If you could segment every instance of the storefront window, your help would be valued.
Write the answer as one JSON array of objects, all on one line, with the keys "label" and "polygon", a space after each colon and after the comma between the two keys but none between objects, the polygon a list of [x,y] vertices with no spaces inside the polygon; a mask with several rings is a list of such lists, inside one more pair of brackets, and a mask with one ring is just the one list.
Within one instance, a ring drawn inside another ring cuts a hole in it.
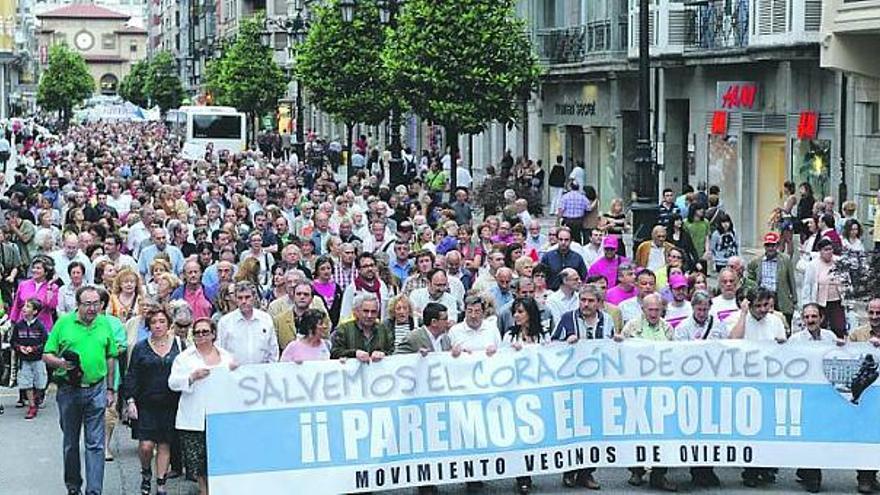
[{"label": "storefront window", "polygon": [[739,170],[738,137],[731,135],[726,136],[714,135],[709,135],[708,170],[708,184],[720,186],[721,194],[720,199],[722,206],[726,206],[727,212],[736,211],[735,207],[738,203],[737,191],[739,190]]},{"label": "storefront window", "polygon": [[830,162],[831,140],[792,140],[792,161],[791,176],[796,185],[805,182],[810,184],[814,192],[815,197],[820,198],[830,195]]}]

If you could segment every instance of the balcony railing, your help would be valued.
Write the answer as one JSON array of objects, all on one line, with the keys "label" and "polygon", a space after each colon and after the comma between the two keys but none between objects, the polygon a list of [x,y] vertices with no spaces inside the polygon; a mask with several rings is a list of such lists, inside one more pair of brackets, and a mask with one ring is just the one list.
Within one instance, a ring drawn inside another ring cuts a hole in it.
[{"label": "balcony railing", "polygon": [[[550,64],[559,64],[583,62],[587,60],[592,56],[597,56],[624,49],[621,44],[621,39],[625,39],[625,32],[614,34],[614,23],[609,19],[570,27],[543,29],[537,31],[536,35],[540,58],[544,62]],[[626,29],[625,25],[617,24],[617,30]]]},{"label": "balcony railing", "polygon": [[749,27],[750,21],[748,0],[703,0],[686,4],[690,13],[690,27],[686,51],[705,50],[718,50],[744,48],[749,45]]}]

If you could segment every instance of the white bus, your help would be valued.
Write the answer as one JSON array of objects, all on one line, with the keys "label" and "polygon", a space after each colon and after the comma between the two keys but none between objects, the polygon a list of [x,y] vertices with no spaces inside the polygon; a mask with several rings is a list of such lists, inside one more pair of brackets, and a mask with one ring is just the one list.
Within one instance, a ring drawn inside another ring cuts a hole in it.
[{"label": "white bus", "polygon": [[204,158],[208,143],[212,143],[215,153],[225,150],[236,153],[246,150],[247,136],[246,115],[232,107],[214,106],[183,106],[176,110],[169,110],[166,116],[166,123],[174,134],[178,135],[182,141],[181,155],[188,159],[194,159]]}]

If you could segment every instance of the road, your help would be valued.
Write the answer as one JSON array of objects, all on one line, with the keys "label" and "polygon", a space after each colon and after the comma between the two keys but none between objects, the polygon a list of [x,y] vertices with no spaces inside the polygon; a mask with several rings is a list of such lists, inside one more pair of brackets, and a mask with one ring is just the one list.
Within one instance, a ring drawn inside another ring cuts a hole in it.
[{"label": "road", "polygon": [[[64,493],[61,452],[61,437],[54,394],[50,395],[47,406],[34,421],[24,421],[24,409],[14,409],[17,392],[7,388],[0,388],[0,401],[7,409],[0,418],[0,495],[43,495]],[[139,494],[139,466],[135,451],[136,445],[126,427],[117,430],[112,443],[117,460],[106,464],[104,493],[111,495]],[[719,469],[725,494],[761,494],[804,493],[795,480],[793,470],[782,470],[777,484],[760,489],[745,489],[740,482],[738,469]],[[651,493],[649,489],[634,489],[625,483],[629,473],[623,469],[600,469],[596,476],[603,487],[602,493],[614,494]],[[825,471],[824,493],[856,493],[855,473],[850,471]],[[536,477],[533,493],[558,494],[575,492],[562,486],[558,475]],[[194,495],[198,493],[195,483],[179,479],[169,481],[169,495]],[[673,469],[670,477],[682,485],[682,492],[711,492],[688,486],[689,476],[686,469]],[[489,483],[483,493],[490,494],[512,494],[512,480],[502,480]],[[449,485],[442,493],[464,493],[463,485]],[[396,494],[415,493],[415,490],[397,490]]]}]

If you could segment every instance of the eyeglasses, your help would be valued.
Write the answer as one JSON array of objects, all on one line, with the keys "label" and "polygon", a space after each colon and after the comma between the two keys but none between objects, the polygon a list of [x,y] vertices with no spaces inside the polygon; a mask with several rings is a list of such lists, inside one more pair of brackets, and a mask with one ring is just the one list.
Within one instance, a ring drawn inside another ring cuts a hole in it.
[{"label": "eyeglasses", "polygon": [[193,331],[192,334],[194,337],[207,336],[211,336],[213,332],[210,330],[201,330],[197,331]]},{"label": "eyeglasses", "polygon": [[100,306],[100,301],[82,301],[78,304],[81,306],[89,308],[96,308]]}]

